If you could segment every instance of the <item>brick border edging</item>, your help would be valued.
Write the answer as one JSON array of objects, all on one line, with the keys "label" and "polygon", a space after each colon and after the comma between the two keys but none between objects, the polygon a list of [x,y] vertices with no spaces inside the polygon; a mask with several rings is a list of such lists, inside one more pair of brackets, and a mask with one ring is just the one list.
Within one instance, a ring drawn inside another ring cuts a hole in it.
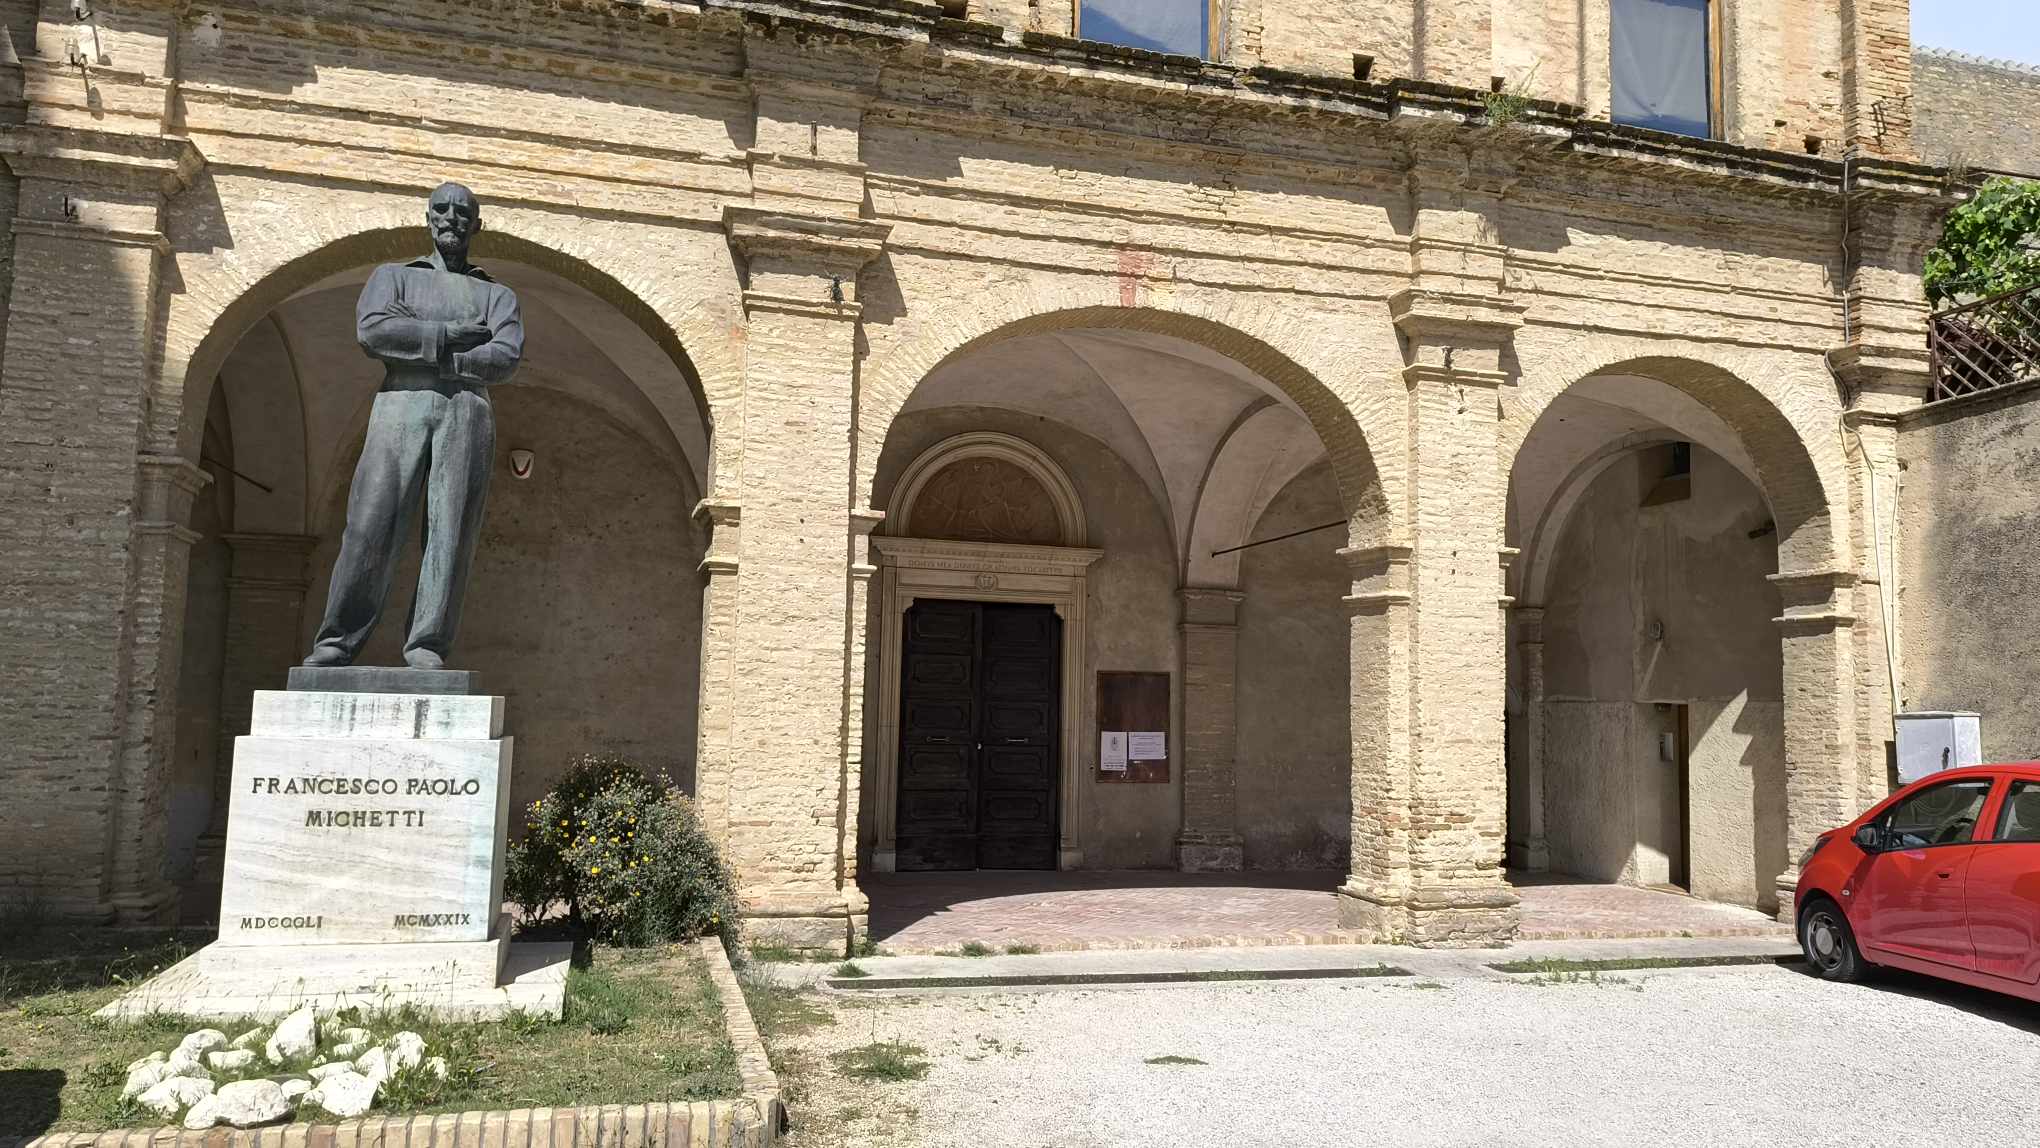
[{"label": "brick border edging", "polygon": [[476,1111],[432,1115],[373,1117],[325,1125],[295,1124],[239,1129],[223,1126],[197,1131],[175,1127],[135,1128],[0,1139],[0,1148],[768,1148],[778,1142],[786,1121],[784,1099],[758,1030],[719,938],[705,938],[696,943],[719,996],[728,1034],[736,1054],[743,1095],[733,1100]]}]

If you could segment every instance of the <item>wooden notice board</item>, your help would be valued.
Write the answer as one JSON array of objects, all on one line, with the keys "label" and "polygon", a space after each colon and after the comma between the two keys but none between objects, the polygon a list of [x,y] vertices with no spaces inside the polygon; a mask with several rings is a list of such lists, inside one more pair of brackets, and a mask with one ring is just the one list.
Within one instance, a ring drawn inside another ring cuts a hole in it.
[{"label": "wooden notice board", "polygon": [[1166,783],[1170,778],[1170,761],[1174,746],[1169,744],[1171,676],[1165,672],[1101,671],[1097,673],[1096,727],[1091,748],[1097,755],[1096,779],[1101,783]]}]

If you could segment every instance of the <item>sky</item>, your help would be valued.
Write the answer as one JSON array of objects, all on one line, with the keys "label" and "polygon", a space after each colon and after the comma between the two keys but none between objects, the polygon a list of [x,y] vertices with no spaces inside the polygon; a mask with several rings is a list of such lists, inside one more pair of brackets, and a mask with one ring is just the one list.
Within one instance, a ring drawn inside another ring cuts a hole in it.
[{"label": "sky", "polygon": [[2040,66],[2040,0],[1911,0],[1912,37],[1916,45],[1948,48],[1990,58],[2008,59]]}]

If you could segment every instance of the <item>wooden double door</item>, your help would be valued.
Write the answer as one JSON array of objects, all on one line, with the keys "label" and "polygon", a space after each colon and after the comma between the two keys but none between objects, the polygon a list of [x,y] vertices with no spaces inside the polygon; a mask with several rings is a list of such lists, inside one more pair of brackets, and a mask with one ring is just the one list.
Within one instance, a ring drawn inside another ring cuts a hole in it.
[{"label": "wooden double door", "polygon": [[898,793],[895,831],[896,863],[899,870],[1050,869],[1056,868],[1060,732],[1061,620],[1050,606],[923,599],[904,615]]}]

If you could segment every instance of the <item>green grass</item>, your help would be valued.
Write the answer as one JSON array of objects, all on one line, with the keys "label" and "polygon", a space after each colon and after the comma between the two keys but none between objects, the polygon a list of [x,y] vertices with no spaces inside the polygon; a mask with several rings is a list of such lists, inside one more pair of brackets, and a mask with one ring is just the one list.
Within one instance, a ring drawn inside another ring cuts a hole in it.
[{"label": "green grass", "polygon": [[1669,956],[1593,959],[1549,958],[1534,958],[1489,964],[1490,969],[1507,973],[1540,973],[1547,974],[1752,965],[1790,963],[1798,958],[1763,955],[1740,954],[1719,956]]},{"label": "green grass", "polygon": [[863,978],[871,975],[868,971],[853,962],[844,962],[835,968],[834,975],[847,978]]},{"label": "green grass", "polygon": [[[438,1022],[410,1010],[354,1018],[381,1039],[403,1028],[418,1032],[450,1068],[444,1081],[422,1071],[394,1079],[376,1108],[387,1113],[695,1100],[736,1095],[741,1086],[716,994],[703,965],[687,949],[595,950],[590,966],[570,970],[564,1019],[519,1016],[495,1023]],[[160,1121],[119,1097],[128,1064],[152,1051],[170,1049],[186,1032],[209,1026],[235,1036],[258,1022],[155,1015],[132,1022],[106,1022],[90,1015],[136,982],[187,954],[205,935],[174,931],[44,929],[0,941],[0,1140],[49,1132],[152,1125]],[[249,1069],[252,1075],[275,1071],[265,1064]]]},{"label": "green grass", "polygon": [[989,957],[998,954],[996,949],[983,943],[975,941],[971,941],[963,944],[956,950],[958,955],[969,958]]},{"label": "green grass", "polygon": [[932,1065],[925,1058],[926,1050],[916,1045],[895,1041],[876,1042],[836,1052],[829,1058],[839,1074],[856,1080],[897,1082],[924,1078]]},{"label": "green grass", "polygon": [[1042,952],[1038,946],[1030,944],[1014,944],[1006,947],[1005,952],[1009,955],[1034,955]]},{"label": "green grass", "polygon": [[1197,1066],[1205,1065],[1208,1063],[1198,1058],[1170,1054],[1148,1058],[1143,1063],[1150,1065],[1174,1065]]}]

